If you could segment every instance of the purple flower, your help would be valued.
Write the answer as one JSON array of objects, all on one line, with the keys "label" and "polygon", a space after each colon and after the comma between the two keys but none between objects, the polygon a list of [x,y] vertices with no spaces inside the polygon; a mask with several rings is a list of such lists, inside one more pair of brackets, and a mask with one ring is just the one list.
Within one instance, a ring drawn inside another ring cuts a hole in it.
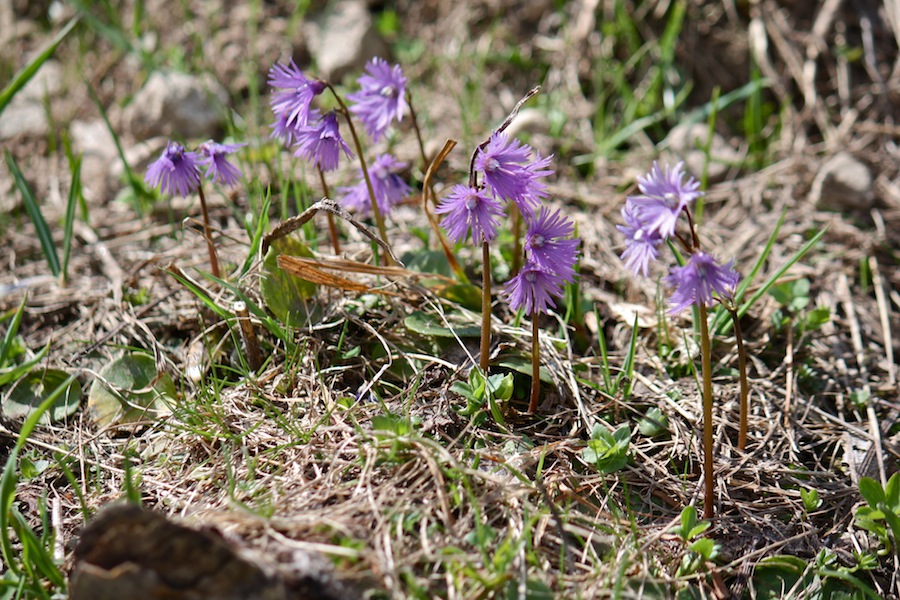
[{"label": "purple flower", "polygon": [[740,276],[734,269],[732,261],[723,266],[719,265],[713,257],[703,252],[695,252],[685,266],[672,268],[666,282],[674,288],[670,301],[671,307],[668,313],[673,314],[678,313],[692,304],[702,303],[708,306],[713,302],[713,292],[722,297],[732,297]]},{"label": "purple flower", "polygon": [[185,196],[196,190],[200,182],[199,166],[200,158],[197,153],[188,151],[179,143],[169,141],[165,150],[159,158],[149,165],[145,178],[145,182],[152,187],[160,187],[161,191],[170,195],[180,195]]},{"label": "purple flower", "polygon": [[632,204],[635,217],[641,222],[645,233],[656,233],[662,238],[668,238],[674,234],[677,220],[681,212],[691,202],[704,194],[699,191],[699,183],[690,176],[684,181],[683,163],[679,162],[673,169],[667,165],[664,172],[655,161],[648,176],[638,178],[638,185],[641,195],[627,197],[627,202]]},{"label": "purple flower", "polygon": [[276,89],[270,103],[277,120],[272,126],[277,133],[291,126],[304,126],[308,122],[311,103],[314,97],[322,93],[326,87],[326,83],[320,80],[306,77],[291,59],[289,65],[276,64],[270,69],[268,81],[269,85]]},{"label": "purple flower", "polygon": [[[295,134],[297,139],[294,152],[295,156],[302,157],[324,171],[335,170],[338,166],[340,151],[343,151],[347,158],[352,158],[353,154],[340,135],[337,114],[333,110],[320,118],[314,123],[299,128]],[[310,115],[318,115],[317,111],[312,111]]]},{"label": "purple flower", "polygon": [[269,137],[275,139],[279,139],[285,146],[290,146],[299,133],[300,126],[293,124],[289,124],[288,119],[288,114],[284,113],[276,115],[276,120],[268,126],[273,130]]},{"label": "purple flower", "polygon": [[[398,173],[408,165],[404,162],[398,161],[389,154],[378,155],[369,168],[369,173],[374,194],[380,210],[383,215],[388,214],[392,208],[409,194],[412,189],[402,178]],[[364,215],[371,213],[371,201],[361,169],[358,174],[358,183],[353,186],[338,188],[343,195],[340,202],[347,208]]]},{"label": "purple flower", "polygon": [[542,207],[537,217],[529,222],[526,234],[524,247],[529,259],[543,269],[560,276],[566,281],[571,281],[574,276],[574,266],[576,261],[580,239],[568,239],[574,234],[574,226],[572,222],[561,215],[558,209],[552,213],[547,207]]},{"label": "purple flower", "polygon": [[475,161],[475,168],[484,173],[484,180],[496,197],[516,203],[522,213],[527,218],[534,210],[542,197],[546,195],[545,186],[536,179],[549,174],[553,171],[546,169],[550,161],[550,157],[542,158],[538,155],[536,162],[531,160],[532,148],[516,139],[509,140],[505,133],[499,132],[492,135],[487,145],[479,151]]},{"label": "purple flower", "polygon": [[650,262],[657,259],[659,254],[659,246],[664,239],[656,232],[648,232],[644,225],[635,214],[634,207],[631,203],[626,203],[622,210],[622,215],[626,225],[617,225],[617,229],[623,233],[626,239],[626,246],[621,257],[634,276],[640,275],[647,276]]},{"label": "purple flower", "polygon": [[207,167],[206,176],[214,183],[220,179],[224,185],[233,185],[241,178],[241,171],[227,159],[227,155],[235,152],[240,148],[246,145],[245,143],[235,144],[221,144],[210,140],[203,143],[199,148],[200,159],[199,164]]},{"label": "purple flower", "polygon": [[511,309],[516,311],[523,307],[527,314],[533,315],[546,312],[548,308],[556,306],[553,297],[561,297],[563,292],[562,285],[566,280],[560,275],[545,270],[532,261],[528,261],[514,278],[507,283],[504,290]]},{"label": "purple flower", "polygon": [[365,73],[357,80],[361,87],[360,91],[346,97],[354,103],[349,109],[360,118],[367,132],[376,143],[384,134],[394,119],[401,121],[408,107],[405,97],[406,80],[399,65],[390,66],[385,60],[375,57],[366,65]]},{"label": "purple flower", "polygon": [[497,235],[498,217],[504,216],[504,210],[500,203],[484,191],[462,185],[454,185],[449,195],[443,199],[435,210],[436,213],[448,215],[442,220],[442,225],[451,240],[458,243],[466,239],[471,228],[473,241],[479,244],[492,241]]}]

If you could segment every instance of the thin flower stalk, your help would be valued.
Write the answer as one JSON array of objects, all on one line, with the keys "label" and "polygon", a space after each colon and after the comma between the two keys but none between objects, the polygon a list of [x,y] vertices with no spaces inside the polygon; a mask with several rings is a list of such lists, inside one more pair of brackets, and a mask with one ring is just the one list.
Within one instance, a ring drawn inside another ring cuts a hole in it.
[{"label": "thin flower stalk", "polygon": [[482,371],[486,374],[488,373],[490,358],[491,334],[491,280],[490,257],[490,247],[489,242],[485,240],[482,244],[482,261],[483,265],[482,282],[482,319],[481,332],[479,365]]},{"label": "thin flower stalk", "polygon": [[711,519],[714,515],[715,487],[714,475],[713,436],[713,400],[711,354],[711,342],[708,323],[706,305],[701,302],[698,306],[700,325],[702,380],[703,439],[705,495],[704,498],[704,518]]},{"label": "thin flower stalk", "polygon": [[539,315],[532,313],[531,317],[532,325],[532,358],[531,356],[532,376],[528,412],[533,414],[537,412],[539,400],[540,382],[540,349],[539,336],[540,332],[539,323]]},{"label": "thin flower stalk", "polygon": [[[345,102],[329,83],[328,88],[340,106],[340,111],[346,119],[360,163],[361,168],[371,203],[372,211],[381,239],[387,243],[388,241],[384,218],[378,204],[372,183],[361,143],[352,119],[351,114]],[[383,258],[386,264],[391,265],[393,261],[388,253],[384,251]]]},{"label": "thin flower stalk", "polygon": [[739,424],[738,449],[742,451],[745,450],[748,436],[749,406],[749,384],[747,376],[747,366],[746,353],[740,321],[738,313],[733,306],[729,306],[728,309],[733,321],[738,358],[739,368],[740,390],[740,409]]},{"label": "thin flower stalk", "polygon": [[[333,213],[327,212],[327,223],[333,250],[336,255],[340,255],[341,249],[337,228]],[[327,183],[323,170],[317,166],[317,170],[325,197],[331,198],[330,189]]]},{"label": "thin flower stalk", "polygon": [[209,257],[211,273],[214,277],[219,278],[221,277],[218,259],[214,241],[213,242],[212,231],[205,196],[202,185],[198,183],[197,189],[200,201],[202,221],[204,232],[204,237],[206,241]]}]

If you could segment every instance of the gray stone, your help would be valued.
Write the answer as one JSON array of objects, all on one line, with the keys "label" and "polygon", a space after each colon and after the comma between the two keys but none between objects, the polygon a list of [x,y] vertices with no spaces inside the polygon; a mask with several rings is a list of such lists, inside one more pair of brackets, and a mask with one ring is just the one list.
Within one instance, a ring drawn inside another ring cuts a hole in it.
[{"label": "gray stone", "polygon": [[90,201],[102,201],[107,198],[112,188],[111,171],[116,164],[122,165],[117,156],[117,152],[112,135],[102,119],[97,119],[89,122],[85,121],[75,120],[71,123],[70,132],[75,152],[82,154],[81,178],[85,197]]},{"label": "gray stone", "polygon": [[[665,141],[665,145],[676,158],[685,162],[685,170],[696,177],[700,176],[703,171],[706,160],[705,148],[709,139],[709,127],[703,123],[685,124],[678,125],[671,130]],[[713,132],[709,150],[708,180],[712,182],[720,181],[725,178],[730,167],[741,161],[741,154],[736,150],[718,133]]]},{"label": "gray stone", "polygon": [[358,0],[341,0],[334,3],[316,21],[312,21],[305,32],[310,41],[310,49],[320,76],[331,81],[340,81],[346,74],[362,70],[368,60],[376,56],[386,57],[388,52],[387,45],[377,32],[375,24],[366,2]]},{"label": "gray stone", "polygon": [[814,179],[810,194],[811,201],[818,209],[844,212],[867,211],[873,206],[875,198],[873,191],[873,178],[868,166],[847,152],[839,152],[823,163]]},{"label": "gray stone", "polygon": [[124,124],[136,138],[145,138],[159,135],[172,136],[179,138],[208,138],[214,136],[217,129],[223,125],[228,97],[227,91],[210,76],[196,76],[183,73],[158,71],[153,74],[124,112]]},{"label": "gray stone", "polygon": [[62,68],[58,62],[53,60],[47,60],[27,84],[17,92],[10,103],[0,116],[0,139],[9,139],[21,136],[43,137],[49,135],[49,127],[46,111],[44,104],[45,98],[52,98],[59,95],[63,88],[63,75]]},{"label": "gray stone", "polygon": [[532,134],[547,134],[549,131],[549,121],[544,112],[538,109],[528,108],[520,111],[519,113],[506,130],[507,135],[511,138],[518,137],[521,133],[526,132]]},{"label": "gray stone", "polygon": [[48,135],[49,129],[45,110],[41,103],[37,102],[26,104],[19,102],[12,102],[0,116],[0,138],[5,140],[21,136],[29,136],[42,137]]}]

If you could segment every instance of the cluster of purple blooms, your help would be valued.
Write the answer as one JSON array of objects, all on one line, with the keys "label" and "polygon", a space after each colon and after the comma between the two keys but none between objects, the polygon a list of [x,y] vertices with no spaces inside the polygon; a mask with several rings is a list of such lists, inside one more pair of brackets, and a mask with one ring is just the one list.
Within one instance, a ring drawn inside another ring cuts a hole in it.
[{"label": "cluster of purple blooms", "polygon": [[542,313],[555,306],[553,298],[561,296],[564,284],[574,281],[579,239],[572,237],[574,225],[559,214],[539,205],[547,193],[542,178],[554,172],[549,168],[550,157],[543,158],[517,139],[509,139],[504,132],[493,133],[485,146],[478,150],[474,163],[475,170],[483,176],[483,186],[454,185],[435,211],[445,215],[442,225],[451,240],[457,243],[464,241],[470,234],[476,244],[489,243],[496,238],[501,220],[506,217],[506,209],[510,202],[514,203],[527,224],[525,243],[526,262],[517,275],[507,283],[505,290],[512,310],[523,308],[529,314]]},{"label": "cluster of purple blooms", "polygon": [[[270,69],[268,82],[275,90],[271,99],[271,107],[276,118],[272,126],[272,136],[293,149],[294,155],[304,159],[324,172],[337,169],[342,152],[348,159],[354,156],[341,135],[337,111],[333,110],[323,114],[311,105],[313,100],[331,86],[325,81],[308,77],[291,61],[288,65],[277,64]],[[376,142],[384,136],[394,121],[400,122],[409,109],[405,96],[407,81],[398,65],[391,66],[382,58],[374,58],[366,66],[364,74],[358,79],[360,90],[346,97],[351,103],[348,111],[359,118],[369,136]],[[397,174],[408,165],[385,154],[377,157],[370,171],[372,187],[381,212],[386,213],[412,190]],[[348,208],[366,214],[371,211],[371,200],[361,171],[357,185],[341,188],[342,202]]]},{"label": "cluster of purple blooms", "polygon": [[205,177],[214,183],[219,182],[225,185],[234,185],[241,178],[241,172],[227,157],[246,144],[220,144],[210,140],[201,144],[196,151],[187,151],[183,145],[176,142],[169,141],[166,148],[157,160],[150,164],[145,175],[145,182],[152,187],[159,187],[164,194],[185,196],[196,191],[201,181],[200,168],[206,167]]},{"label": "cluster of purple blooms", "polygon": [[[662,170],[655,161],[650,173],[638,179],[639,195],[628,196],[622,213],[625,224],[616,227],[625,235],[626,245],[621,257],[634,275],[648,276],[650,263],[659,258],[659,248],[664,241],[675,236],[677,221],[683,213],[687,214],[691,203],[703,195],[696,180],[685,176],[682,162]],[[683,246],[691,253],[686,265],[671,269],[665,283],[674,289],[671,298],[670,314],[675,314],[692,305],[701,303],[708,306],[713,302],[713,294],[726,298],[732,298],[739,278],[732,261],[722,265],[712,256],[700,250],[692,233],[690,244],[682,238]]]}]

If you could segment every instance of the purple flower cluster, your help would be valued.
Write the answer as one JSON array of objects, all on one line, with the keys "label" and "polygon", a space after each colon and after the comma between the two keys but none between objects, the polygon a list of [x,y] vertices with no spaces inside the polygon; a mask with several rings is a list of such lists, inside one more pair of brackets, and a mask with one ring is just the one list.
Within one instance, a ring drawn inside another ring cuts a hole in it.
[{"label": "purple flower cluster", "polygon": [[226,185],[234,185],[241,177],[241,171],[228,160],[227,156],[246,144],[220,144],[210,140],[200,145],[197,151],[187,151],[183,145],[176,142],[169,141],[166,148],[157,160],[150,164],[145,175],[145,182],[152,187],[159,187],[164,194],[185,196],[197,190],[201,182],[200,168],[206,166],[205,176],[212,182],[220,182]]},{"label": "purple flower cluster", "polygon": [[[338,111],[348,116],[345,110],[322,113],[312,106],[313,100],[331,86],[325,81],[306,76],[292,60],[288,65],[277,64],[270,69],[268,82],[274,89],[270,104],[275,116],[271,135],[293,149],[294,155],[302,158],[323,171],[331,171],[338,168],[341,152],[348,158],[353,158],[353,153],[340,134]],[[376,142],[383,137],[393,121],[400,121],[409,109],[405,95],[407,81],[398,65],[391,65],[381,58],[374,58],[366,66],[364,74],[358,79],[360,90],[346,97],[352,103],[348,111],[360,119],[366,131]],[[385,153],[376,158],[369,172],[379,210],[384,214],[412,190],[397,173],[407,166]],[[371,199],[361,170],[356,185],[340,188],[343,205],[364,214],[371,212]]]},{"label": "purple flower cluster", "polygon": [[553,298],[561,296],[564,284],[574,280],[579,240],[571,237],[575,227],[557,211],[538,207],[547,194],[542,178],[554,172],[549,168],[550,157],[543,158],[529,146],[498,131],[493,134],[483,148],[477,151],[473,166],[483,177],[483,186],[454,185],[434,212],[445,215],[442,224],[450,239],[459,244],[470,235],[476,244],[492,242],[495,238],[510,201],[516,205],[527,224],[525,243],[526,263],[517,275],[507,283],[506,291],[512,310],[523,308],[530,314],[541,313],[554,306]]},{"label": "purple flower cluster", "polygon": [[[644,177],[637,178],[640,194],[627,197],[622,213],[624,224],[616,227],[625,235],[626,246],[621,256],[633,274],[647,276],[650,263],[658,258],[660,244],[675,235],[678,218],[683,213],[688,214],[690,204],[703,195],[699,188],[699,182],[683,173],[683,163],[661,169],[655,161],[652,170]],[[695,245],[686,248],[691,254],[686,265],[672,268],[666,281],[673,289],[669,313],[675,314],[693,304],[710,305],[713,301],[713,294],[723,297],[732,297],[739,278],[732,261],[721,266],[714,257],[699,250]]]},{"label": "purple flower cluster", "polygon": [[399,65],[390,66],[384,59],[375,57],[366,65],[365,72],[358,80],[361,89],[356,93],[348,95],[347,99],[354,103],[350,108],[351,112],[359,117],[363,123],[367,133],[375,142],[379,141],[394,120],[401,121],[405,113],[409,109],[405,96],[407,79],[403,75]]},{"label": "purple flower cluster", "polygon": [[324,114],[312,107],[312,101],[328,87],[326,82],[315,78],[309,78],[291,61],[288,65],[276,64],[270,69],[268,83],[275,89],[270,102],[276,120],[271,124],[272,132],[271,137],[281,140],[284,144],[293,148],[295,156],[301,157],[323,171],[331,171],[337,169],[341,151],[350,159],[353,155],[340,133],[337,112],[331,111]]},{"label": "purple flower cluster", "polygon": [[526,221],[530,221],[541,200],[547,196],[546,186],[540,179],[554,172],[549,168],[550,157],[544,158],[533,152],[532,148],[516,139],[509,140],[505,133],[494,133],[484,148],[478,150],[474,164],[476,170],[483,175],[484,184],[475,188],[458,185],[451,188],[451,192],[436,208],[437,214],[446,214],[442,225],[454,242],[464,241],[471,230],[473,239],[476,243],[492,241],[496,236],[500,218],[506,215],[505,207],[510,202],[515,203]]},{"label": "purple flower cluster", "polygon": [[575,267],[580,239],[571,237],[574,232],[574,226],[571,221],[561,216],[558,210],[553,212],[542,206],[537,217],[529,221],[525,241],[526,263],[516,276],[507,283],[506,290],[510,306],[514,311],[523,308],[528,314],[537,314],[547,312],[548,308],[556,306],[553,297],[561,297],[563,293],[563,286],[575,280]]}]

